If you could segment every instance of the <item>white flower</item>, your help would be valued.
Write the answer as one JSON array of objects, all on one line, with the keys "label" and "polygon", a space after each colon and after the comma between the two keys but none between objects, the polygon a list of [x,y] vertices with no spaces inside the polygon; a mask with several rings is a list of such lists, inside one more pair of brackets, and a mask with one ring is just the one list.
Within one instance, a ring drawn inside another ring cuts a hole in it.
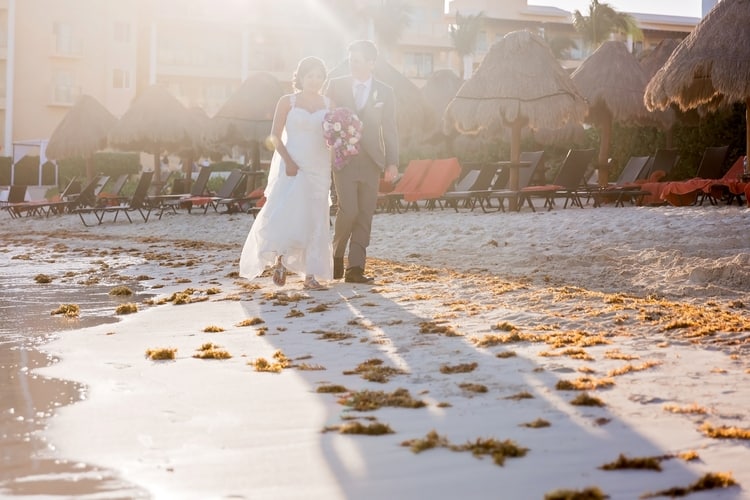
[{"label": "white flower", "polygon": [[355,136],[351,136],[353,137],[350,137],[348,142],[352,145],[356,144],[359,140],[359,138]]},{"label": "white flower", "polygon": [[338,132],[339,131],[341,131],[342,127],[341,123],[339,122],[335,122],[333,125],[333,129]]}]

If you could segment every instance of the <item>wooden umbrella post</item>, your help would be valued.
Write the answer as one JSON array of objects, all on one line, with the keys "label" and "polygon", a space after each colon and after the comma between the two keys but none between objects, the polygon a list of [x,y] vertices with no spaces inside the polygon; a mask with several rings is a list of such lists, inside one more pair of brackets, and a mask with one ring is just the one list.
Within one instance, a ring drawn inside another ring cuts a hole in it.
[{"label": "wooden umbrella post", "polygon": [[600,145],[597,163],[598,175],[598,182],[600,187],[606,187],[608,184],[609,169],[608,171],[609,164],[608,160],[609,152],[609,145],[611,136],[612,122],[611,114],[607,113],[609,116],[601,122],[601,130]]},{"label": "wooden umbrella post", "polygon": [[521,122],[519,118],[511,125],[511,149],[510,156],[511,164],[510,168],[509,185],[511,190],[516,194],[509,199],[509,209],[512,211],[516,211],[518,204],[518,197],[517,192],[519,188],[519,169],[520,153],[521,131]]},{"label": "wooden umbrella post", "polygon": [[193,160],[192,155],[186,155],[183,159],[182,169],[184,177],[184,187],[185,193],[190,193],[191,189],[192,179],[192,170]]},{"label": "wooden umbrella post", "polygon": [[94,166],[93,155],[87,155],[85,161],[85,170],[87,181],[89,182],[93,179],[94,175]]},{"label": "wooden umbrella post", "polygon": [[153,183],[159,187],[161,182],[161,158],[160,154],[157,149],[154,153],[154,170]]}]

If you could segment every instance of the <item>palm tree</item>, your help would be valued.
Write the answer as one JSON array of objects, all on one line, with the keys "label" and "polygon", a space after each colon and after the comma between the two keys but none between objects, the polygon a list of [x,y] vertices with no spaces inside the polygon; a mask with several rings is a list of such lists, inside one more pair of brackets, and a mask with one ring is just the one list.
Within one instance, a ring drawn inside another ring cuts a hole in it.
[{"label": "palm tree", "polygon": [[455,49],[463,61],[462,76],[465,80],[469,79],[473,73],[472,56],[476,47],[477,40],[484,17],[484,12],[479,12],[478,14],[462,16],[459,11],[456,11],[456,23],[450,26],[450,35]]},{"label": "palm tree", "polygon": [[411,7],[403,0],[381,0],[380,5],[370,10],[370,17],[374,34],[379,46],[387,60],[391,50],[396,46],[404,31],[409,27],[411,20]]},{"label": "palm tree", "polygon": [[544,38],[550,47],[556,59],[571,59],[571,50],[579,47],[572,38],[562,35],[549,37],[545,34]]},{"label": "palm tree", "polygon": [[609,39],[610,35],[614,33],[624,33],[632,35],[636,39],[642,38],[642,32],[637,26],[635,19],[631,16],[627,14],[618,12],[607,3],[601,3],[597,0],[592,0],[589,9],[589,15],[585,16],[578,10],[574,11],[573,18],[574,29],[582,35],[590,50],[595,50],[603,42]]}]

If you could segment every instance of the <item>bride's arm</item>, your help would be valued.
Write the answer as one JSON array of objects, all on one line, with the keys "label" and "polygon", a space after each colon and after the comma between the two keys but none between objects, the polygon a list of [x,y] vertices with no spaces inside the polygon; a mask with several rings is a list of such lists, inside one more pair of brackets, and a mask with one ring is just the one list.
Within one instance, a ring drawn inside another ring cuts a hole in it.
[{"label": "bride's arm", "polygon": [[289,154],[284,144],[281,139],[288,114],[291,108],[290,95],[285,95],[280,98],[277,104],[274,116],[270,138],[276,152],[280,155],[284,162],[287,176],[296,176],[299,169],[298,165],[294,161]]}]

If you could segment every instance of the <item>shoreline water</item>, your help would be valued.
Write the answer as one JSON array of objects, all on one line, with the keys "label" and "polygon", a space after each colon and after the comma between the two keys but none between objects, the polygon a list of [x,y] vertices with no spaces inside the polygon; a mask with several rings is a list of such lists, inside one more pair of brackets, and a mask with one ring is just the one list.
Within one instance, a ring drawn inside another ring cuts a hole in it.
[{"label": "shoreline water", "polygon": [[[60,361],[44,352],[44,345],[69,331],[116,323],[120,320],[111,314],[112,308],[123,300],[107,295],[113,283],[105,279],[103,283],[92,277],[91,266],[109,267],[105,260],[98,258],[79,258],[74,262],[60,262],[65,253],[58,248],[44,255],[45,250],[37,245],[27,246],[16,244],[8,252],[6,265],[0,266],[0,309],[4,321],[0,325],[0,380],[4,380],[0,420],[1,451],[0,492],[10,496],[47,495],[52,496],[68,495],[83,498],[90,495],[129,492],[142,498],[144,493],[121,480],[114,471],[56,456],[54,446],[45,439],[44,431],[49,418],[60,408],[82,401],[86,396],[86,386],[60,378],[40,376],[36,371]],[[81,307],[81,317],[69,318],[50,314],[59,304],[75,304]],[[36,283],[35,276],[47,273],[50,277],[51,283]],[[150,295],[140,293],[133,297],[140,302]],[[137,282],[129,284],[137,290]]]},{"label": "shoreline water", "polygon": [[[112,225],[64,234],[41,221],[24,226],[41,242],[74,241],[61,255],[121,255],[137,263],[122,276],[148,275],[143,288],[161,297],[186,288],[203,294],[198,304],[149,306],[117,323],[73,331],[41,347],[63,359],[39,374],[71,377],[89,384],[89,398],[56,412],[45,434],[58,452],[126,474],[123,478],[154,497],[203,498],[264,492],[280,498],[297,498],[300,490],[290,470],[309,480],[311,498],[358,498],[426,492],[438,499],[460,486],[483,499],[502,482],[507,492],[528,493],[597,483],[615,499],[690,482],[706,471],[731,470],[744,488],[716,492],[716,498],[740,498],[750,483],[745,447],[700,437],[698,417],[665,413],[661,406],[698,404],[708,409],[707,421],[747,427],[747,344],[741,331],[691,339],[679,330],[663,330],[657,314],[676,314],[679,308],[741,316],[750,301],[748,271],[750,240],[746,210],[566,210],[544,214],[461,214],[430,212],[376,216],[371,256],[389,260],[373,263],[382,283],[374,288],[335,284],[330,290],[276,305],[277,290],[266,277],[250,284],[231,277],[249,221],[246,217],[174,216],[159,224]],[[540,355],[549,347],[533,344],[479,349],[469,338],[501,333],[489,326],[514,323],[525,332],[548,328],[602,332],[615,345],[586,348],[595,361]],[[512,437],[531,449],[531,454],[497,469],[492,463],[439,452],[412,455],[397,444],[405,439],[423,436],[431,426],[457,442],[482,436]],[[661,365],[618,378],[615,387],[598,392],[609,408],[577,410],[564,404],[571,394],[554,390],[555,380],[575,378],[587,365],[601,377],[624,363],[604,357],[613,348]],[[403,386],[428,401],[428,411],[389,409],[358,415],[314,390],[323,383],[391,390]],[[670,462],[662,475],[637,473],[639,482],[595,469],[618,454],[671,453],[693,447],[701,454],[700,463]],[[394,437],[349,437],[321,430],[353,417],[374,417],[393,426]],[[279,375],[255,373],[247,363],[259,356],[270,358],[276,348],[327,370],[285,371]],[[341,374],[376,356],[406,372],[383,386]],[[190,353],[206,340],[225,346],[235,357],[226,361],[196,360]],[[178,346],[177,361],[157,364],[142,358],[145,347]],[[420,323],[449,325],[464,335],[457,338],[419,333]],[[478,362],[477,371],[463,375],[440,375],[439,365]],[[238,321],[251,316],[262,317],[270,330],[261,337],[254,328],[236,328]],[[459,380],[487,385],[489,395],[470,395],[456,385]],[[541,416],[552,422],[549,430],[522,430],[519,424]],[[84,438],[94,415],[102,444],[91,446]],[[293,276],[285,291],[290,297],[303,291]],[[506,399],[525,390],[535,397],[524,403]],[[320,340],[320,332],[341,333],[344,340]],[[211,323],[227,329],[212,335],[200,330]],[[495,358],[505,350],[517,353],[509,362]],[[522,478],[538,477],[538,484],[522,486]],[[210,286],[221,292],[204,296]]]}]

